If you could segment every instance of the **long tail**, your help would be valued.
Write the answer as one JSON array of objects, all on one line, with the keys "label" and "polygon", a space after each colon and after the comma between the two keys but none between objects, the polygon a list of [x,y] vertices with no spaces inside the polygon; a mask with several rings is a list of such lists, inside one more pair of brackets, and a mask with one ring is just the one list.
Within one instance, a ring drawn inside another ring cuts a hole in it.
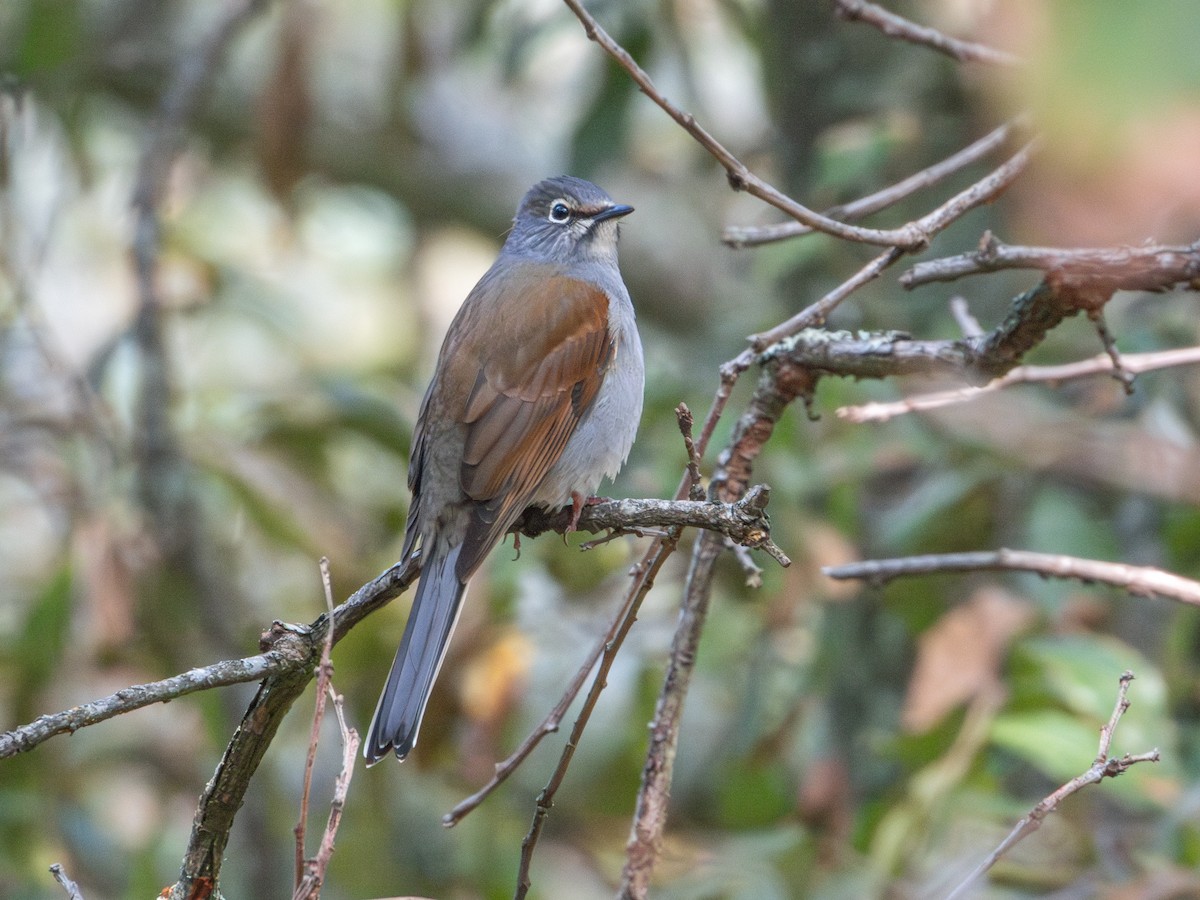
[{"label": "long tail", "polygon": [[372,765],[393,749],[397,758],[403,760],[415,745],[422,717],[459,614],[465,585],[455,571],[461,545],[436,550],[422,564],[422,570],[403,637],[373,718],[363,750],[368,766]]}]

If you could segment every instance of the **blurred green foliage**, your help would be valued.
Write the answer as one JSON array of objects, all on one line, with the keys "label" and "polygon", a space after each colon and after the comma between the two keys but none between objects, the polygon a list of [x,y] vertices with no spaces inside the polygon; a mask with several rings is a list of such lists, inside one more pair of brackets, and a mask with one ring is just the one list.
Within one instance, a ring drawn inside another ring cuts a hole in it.
[{"label": "blurred green foliage", "polygon": [[[448,317],[493,257],[519,195],[537,178],[570,169],[638,208],[623,230],[622,263],[641,321],[650,378],[639,442],[614,494],[668,496],[684,462],[672,408],[683,399],[702,417],[718,384],[717,365],[862,266],[868,251],[820,236],[737,252],[719,244],[721,227],[777,221],[755,201],[727,190],[722,171],[610,63],[557,3],[291,0],[272,5],[233,42],[169,176],[160,267],[178,468],[168,492],[188,500],[183,547],[144,503],[138,410],[146,369],[129,338],[138,298],[129,263],[132,184],[165,85],[214,24],[223,4],[142,0],[11,0],[0,8],[0,705],[4,727],[220,658],[250,655],[271,620],[311,621],[325,609],[315,559],[329,556],[339,599],[395,561],[408,502],[404,475],[413,420]],[[733,560],[722,562],[686,716],[657,891],[659,898],[918,897],[944,895],[1044,794],[1089,766],[1124,669],[1136,672],[1115,752],[1163,751],[1163,761],[1079,794],[997,869],[979,896],[1036,897],[1062,888],[1137,893],[1159,876],[1200,892],[1200,630],[1196,610],[1095,586],[995,574],[900,580],[883,589],[831,583],[818,569],[851,558],[1011,547],[1152,565],[1198,577],[1200,374],[1188,368],[1144,374],[1128,399],[1112,380],[1020,388],[969,406],[860,426],[834,415],[839,407],[924,391],[920,383],[821,382],[812,410],[789,409],[755,471],[771,487],[774,536],[796,562],[785,572],[764,559],[764,588],[751,591]],[[1114,240],[1194,240],[1200,220],[1188,134],[1197,114],[1195,15],[1112,3],[1012,4],[986,14],[955,3],[895,3],[897,9],[957,33],[1004,42],[1035,60],[1023,75],[968,68],[836,18],[826,3],[606,3],[594,12],[668,94],[761,174],[815,208],[854,198],[939,160],[1019,108],[1032,105],[1049,140],[1047,169],[935,240],[931,256],[969,250],[989,227],[1015,242]],[[464,899],[512,896],[521,839],[564,739],[552,736],[490,800],[449,832],[439,822],[540,721],[612,615],[642,543],[624,538],[588,552],[552,536],[496,552],[475,582],[413,760],[356,772],[324,895],[331,898],[411,894]],[[193,695],[54,740],[0,765],[0,897],[59,897],[46,866],[60,860],[89,897],[147,897],[175,879],[195,804],[253,688]],[[661,572],[559,794],[533,865],[534,897],[612,896],[686,566],[686,549]],[[286,895],[310,711],[297,705],[258,773],[234,831],[222,881],[227,897]],[[902,329],[924,339],[958,335],[946,301],[960,291],[986,329],[1037,276],[1007,273],[905,294],[889,274],[841,307],[832,328]],[[336,684],[358,729],[367,723],[408,608],[404,598],[351,633],[335,652]],[[1194,295],[1120,296],[1107,308],[1108,323],[1127,353],[1198,343]],[[1163,186],[1141,177],[1146,161],[1101,168],[1168,109]],[[1073,319],[1053,333],[1031,362],[1073,361],[1100,351],[1093,328]],[[988,171],[982,163],[876,217],[884,225],[916,217]],[[313,786],[318,823],[340,760],[337,734],[326,722]],[[705,462],[708,472],[753,386],[753,372],[737,386]],[[1017,626],[980,613],[1000,590]]]}]

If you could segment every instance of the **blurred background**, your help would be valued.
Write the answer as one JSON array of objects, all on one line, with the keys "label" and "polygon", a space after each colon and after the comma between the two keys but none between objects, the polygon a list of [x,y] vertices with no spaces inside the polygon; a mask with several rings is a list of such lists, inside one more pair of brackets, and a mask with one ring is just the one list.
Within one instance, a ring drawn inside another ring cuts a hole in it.
[{"label": "blurred background", "polygon": [[[778,214],[727,188],[723,172],[587,40],[578,21],[555,0],[289,0],[266,5],[234,38],[168,172],[156,284],[163,300],[161,357],[146,355],[133,262],[133,184],[165,90],[227,8],[208,0],[6,0],[0,21],[0,728],[222,658],[250,655],[272,619],[309,623],[325,609],[316,560],[329,557],[339,600],[396,560],[407,506],[406,465],[411,427],[448,318],[498,250],[519,197],[537,179],[564,171],[589,178],[638,211],[623,224],[622,267],[638,310],[648,366],[646,415],[614,496],[670,496],[685,460],[671,409],[682,400],[703,416],[717,385],[717,365],[743,350],[745,336],[783,320],[852,274],[873,251],[820,236],[741,251],[720,244],[723,227],[778,222]],[[954,886],[1040,797],[1090,764],[1123,669],[1137,673],[1115,752],[1162,751],[1164,761],[1080,794],[999,865],[979,897],[1200,896],[1200,614],[1175,604],[1093,586],[998,575],[912,579],[879,590],[827,581],[818,567],[857,558],[1010,546],[1167,568],[1200,578],[1200,372],[1184,368],[1143,375],[1129,398],[1111,378],[1020,388],[930,414],[859,426],[834,416],[837,407],[927,390],[919,383],[822,381],[809,419],[799,407],[785,415],[755,473],[772,487],[774,538],[796,562],[750,591],[733,560],[725,560],[685,717],[659,898],[931,897]],[[831,3],[796,0],[604,0],[592,12],[672,97],[759,174],[815,209],[856,198],[933,163],[1027,108],[1047,141],[1034,167],[1000,203],[974,212],[932,244],[928,259],[973,248],[986,228],[1010,242],[1064,246],[1196,240],[1200,229],[1200,21],[1189,3],[1160,3],[1152,15],[1117,0],[910,0],[889,5],[917,20],[1027,56],[1022,71],[966,66],[835,17]],[[540,721],[614,612],[643,542],[624,538],[583,554],[552,535],[495,553],[474,583],[413,759],[356,772],[324,895],[335,898],[412,894],[467,900],[512,896],[521,839],[563,741],[552,736],[483,807],[448,832],[439,819]],[[106,722],[0,763],[0,896],[59,897],[46,866],[61,861],[89,898],[150,897],[175,880],[197,800],[254,689],[208,691]],[[589,899],[613,894],[687,557],[685,547],[657,580],[559,795],[533,863],[533,897]],[[292,712],[255,778],[231,839],[221,884],[228,897],[287,897],[312,689]],[[847,301],[830,327],[903,330],[923,339],[958,336],[947,300],[960,292],[986,329],[1038,275],[1010,272],[903,293],[894,270]],[[407,597],[360,625],[335,651],[335,683],[357,728],[365,729],[404,624]],[[1195,294],[1117,295],[1106,314],[1124,352],[1197,344]],[[1100,352],[1094,329],[1080,318],[1055,330],[1030,362],[1067,362]],[[871,222],[900,225],[983,175],[999,156]],[[313,827],[319,831],[341,752],[331,726],[319,754]],[[748,373],[713,441],[706,472],[750,391]]]}]

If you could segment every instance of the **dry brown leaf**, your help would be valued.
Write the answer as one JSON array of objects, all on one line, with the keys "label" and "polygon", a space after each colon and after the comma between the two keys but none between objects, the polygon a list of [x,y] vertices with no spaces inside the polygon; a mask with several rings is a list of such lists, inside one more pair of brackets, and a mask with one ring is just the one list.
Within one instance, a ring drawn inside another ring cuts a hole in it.
[{"label": "dry brown leaf", "polygon": [[902,712],[902,727],[909,732],[923,732],[934,726],[950,711],[984,691],[996,687],[1004,655],[1011,640],[1029,625],[1034,616],[1034,610],[1028,602],[996,586],[987,586],[977,590],[967,602],[950,610],[920,637],[915,665]]}]

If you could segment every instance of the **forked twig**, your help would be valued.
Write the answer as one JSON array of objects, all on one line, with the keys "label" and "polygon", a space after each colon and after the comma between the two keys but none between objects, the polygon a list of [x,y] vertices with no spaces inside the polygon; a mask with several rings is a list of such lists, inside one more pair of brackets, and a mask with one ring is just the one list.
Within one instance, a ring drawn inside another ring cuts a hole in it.
[{"label": "forked twig", "polygon": [[1084,787],[1123,774],[1138,763],[1159,761],[1160,755],[1157,749],[1134,755],[1126,754],[1118,758],[1109,756],[1111,743],[1118,723],[1129,707],[1127,693],[1134,676],[1132,672],[1126,670],[1120,677],[1116,703],[1109,719],[1101,728],[1098,751],[1091,767],[1044,798],[1025,816],[1021,819],[1005,839],[947,896],[946,900],[954,900],[961,897],[1006,853],[1017,843],[1037,830],[1048,815],[1056,811],[1063,801]]},{"label": "forked twig", "polygon": [[[887,208],[920,191],[936,185],[946,178],[983,158],[1004,144],[1016,132],[1027,129],[1029,122],[1027,116],[1019,116],[950,156],[887,187],[854,201],[824,210],[823,215],[846,221],[854,221]],[[814,229],[807,225],[794,221],[765,226],[730,226],[723,231],[722,242],[736,249],[761,245],[813,233]]]},{"label": "forked twig", "polygon": [[579,0],[563,0],[581,22],[589,39],[595,42],[620,66],[625,69],[639,89],[662,109],[724,167],[730,185],[736,190],[744,191],[773,206],[795,219],[821,232],[857,242],[914,250],[925,246],[929,238],[917,225],[911,223],[898,229],[884,230],[857,227],[819,214],[784,194],[752,173],[743,163],[697,122],[694,116],[676,106],[658,90],[649,76],[623,47],[618,44],[583,7]]},{"label": "forked twig", "polygon": [[[306,864],[305,845],[312,776],[319,740],[321,726],[324,718],[326,693],[330,686],[333,668],[331,658],[333,643],[333,629],[327,629],[317,670],[317,679],[315,705],[303,775],[299,819],[293,831],[295,840],[294,877],[294,891],[298,893],[305,874]],[[319,565],[328,613],[332,615],[334,609],[329,560],[322,556]]]}]

